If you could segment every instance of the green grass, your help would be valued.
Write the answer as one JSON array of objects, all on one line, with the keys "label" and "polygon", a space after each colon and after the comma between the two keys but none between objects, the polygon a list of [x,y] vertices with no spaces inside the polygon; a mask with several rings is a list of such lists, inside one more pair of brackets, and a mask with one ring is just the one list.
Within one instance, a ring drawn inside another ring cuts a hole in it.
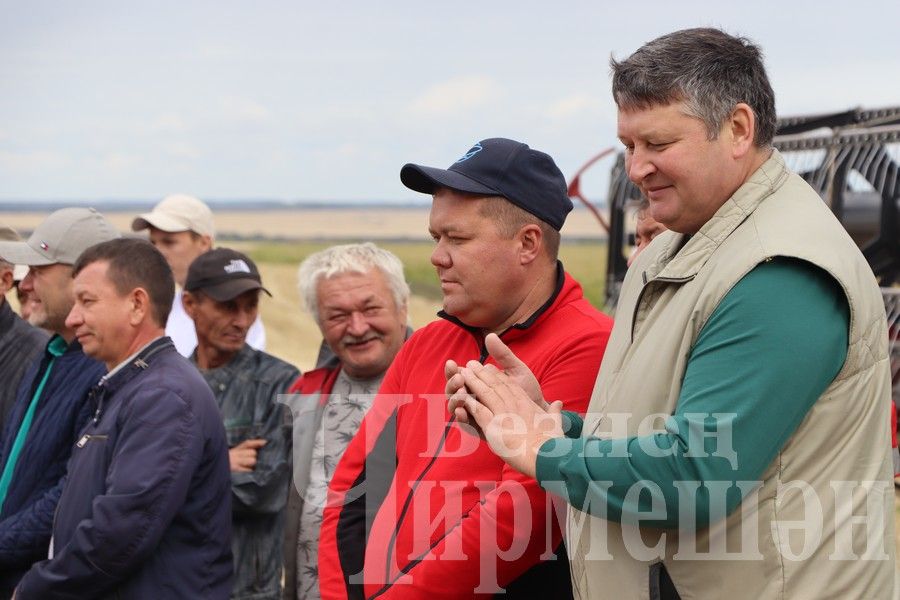
[{"label": "green grass", "polygon": [[[595,307],[602,308],[606,266],[606,244],[599,242],[563,244],[560,250],[560,257],[568,272],[582,284],[587,298]],[[433,244],[426,242],[388,242],[378,244],[397,255],[404,264],[406,276],[413,293],[434,300],[441,299],[440,287],[430,260]],[[258,263],[297,265],[310,254],[334,244],[330,242],[263,242],[234,244],[241,247]]]}]

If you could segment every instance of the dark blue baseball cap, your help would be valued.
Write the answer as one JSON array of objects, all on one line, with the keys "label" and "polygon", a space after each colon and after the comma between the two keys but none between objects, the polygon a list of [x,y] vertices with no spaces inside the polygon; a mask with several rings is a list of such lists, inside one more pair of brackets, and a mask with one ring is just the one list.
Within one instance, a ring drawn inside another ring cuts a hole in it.
[{"label": "dark blue baseball cap", "polygon": [[438,188],[448,188],[454,191],[485,196],[501,196],[550,225],[557,231],[561,229],[573,205],[567,194],[567,186],[563,175],[550,156],[542,152],[532,149],[526,144],[504,138],[488,138],[477,143],[446,170],[412,164],[403,165],[400,174],[401,182],[412,190],[433,195]]}]

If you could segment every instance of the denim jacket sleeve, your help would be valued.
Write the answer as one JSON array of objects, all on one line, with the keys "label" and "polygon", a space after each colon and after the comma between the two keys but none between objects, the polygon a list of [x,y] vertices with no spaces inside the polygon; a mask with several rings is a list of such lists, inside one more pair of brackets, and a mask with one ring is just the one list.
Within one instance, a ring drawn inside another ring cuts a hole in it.
[{"label": "denim jacket sleeve", "polygon": [[287,488],[291,473],[290,465],[291,439],[289,421],[284,418],[285,406],[278,402],[278,395],[286,391],[300,373],[294,368],[279,368],[271,370],[266,378],[267,384],[262,387],[264,391],[261,395],[259,389],[245,391],[259,394],[259,425],[254,435],[266,440],[267,444],[258,450],[256,468],[251,472],[232,473],[232,499],[233,509],[236,514],[274,514],[284,509],[287,501]]}]

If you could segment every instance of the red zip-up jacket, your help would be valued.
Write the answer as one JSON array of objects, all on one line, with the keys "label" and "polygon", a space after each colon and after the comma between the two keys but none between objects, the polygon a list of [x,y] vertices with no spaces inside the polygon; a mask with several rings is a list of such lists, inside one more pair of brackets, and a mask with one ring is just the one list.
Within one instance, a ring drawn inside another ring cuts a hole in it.
[{"label": "red zip-up jacket", "polygon": [[[353,598],[451,599],[489,597],[504,587],[508,597],[533,597],[543,585],[558,598],[570,593],[566,559],[548,560],[561,545],[559,518],[539,484],[503,463],[479,438],[463,432],[447,410],[443,369],[448,358],[462,365],[472,359],[487,362],[480,333],[443,314],[441,319],[416,332],[404,345],[386,375],[378,395],[333,475],[320,538],[319,569],[321,598],[334,599]],[[566,409],[585,412],[613,321],[592,307],[583,297],[580,285],[559,267],[556,292],[534,316],[502,333],[501,338],[534,372],[548,401],[562,400]],[[389,487],[385,498],[371,498],[373,486]],[[394,473],[372,475],[388,463]],[[362,583],[355,576],[362,569]],[[360,494],[368,486],[370,494]]]}]

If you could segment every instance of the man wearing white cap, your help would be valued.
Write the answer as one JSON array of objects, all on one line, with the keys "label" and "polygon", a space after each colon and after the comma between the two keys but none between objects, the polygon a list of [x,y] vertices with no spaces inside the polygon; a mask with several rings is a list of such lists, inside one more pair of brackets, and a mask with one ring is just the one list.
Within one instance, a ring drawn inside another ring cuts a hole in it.
[{"label": "man wearing white cap", "polygon": [[65,322],[74,302],[72,266],[83,251],[94,244],[119,237],[119,232],[100,214],[92,208],[66,208],[53,213],[40,223],[27,241],[0,241],[0,256],[10,263],[30,265],[31,269],[20,284],[32,297],[31,324],[49,331],[53,336],[22,378],[0,443],[0,597],[9,597],[19,580],[32,564],[47,557],[54,513],[61,494],[68,460],[77,437],[90,414],[89,390],[106,372],[105,365],[86,356],[74,332]]},{"label": "man wearing white cap", "polygon": [[[173,341],[180,354],[189,358],[197,344],[197,337],[193,322],[184,310],[181,299],[188,269],[193,260],[213,248],[215,235],[212,212],[206,204],[193,196],[182,194],[173,194],[163,199],[148,213],[141,214],[132,221],[133,231],[149,230],[150,241],[164,256],[172,269],[177,286],[171,312],[166,327],[166,333]],[[265,350],[265,333],[261,319],[257,318],[247,334],[247,344],[258,350]]]},{"label": "man wearing white cap", "polygon": [[[44,331],[31,326],[14,312],[5,298],[6,293],[13,287],[15,266],[0,255],[0,373],[2,377],[0,384],[0,432],[4,428],[7,415],[12,407],[20,380],[36,356],[44,347],[48,337]],[[17,241],[21,239],[12,228],[0,224],[0,241]]]}]

